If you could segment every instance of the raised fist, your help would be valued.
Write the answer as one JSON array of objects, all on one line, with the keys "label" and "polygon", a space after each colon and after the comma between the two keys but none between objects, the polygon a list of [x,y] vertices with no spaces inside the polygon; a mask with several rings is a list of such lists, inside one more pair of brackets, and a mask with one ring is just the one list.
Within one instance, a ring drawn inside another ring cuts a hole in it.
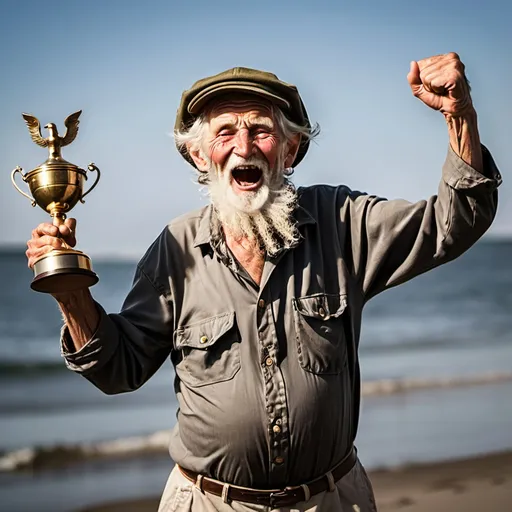
[{"label": "raised fist", "polygon": [[465,66],[460,60],[458,55],[454,52],[435,56],[418,61],[412,61],[410,71],[407,76],[413,94],[431,108],[454,117],[462,116],[472,108],[472,103],[469,84],[464,73]]}]

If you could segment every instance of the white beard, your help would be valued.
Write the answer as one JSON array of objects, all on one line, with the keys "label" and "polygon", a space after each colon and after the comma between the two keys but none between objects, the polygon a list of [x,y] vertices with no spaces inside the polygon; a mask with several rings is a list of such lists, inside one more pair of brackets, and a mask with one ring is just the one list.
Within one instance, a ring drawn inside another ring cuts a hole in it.
[{"label": "white beard", "polygon": [[[223,228],[229,232],[235,239],[246,238],[254,241],[266,251],[270,256],[274,256],[282,249],[290,248],[299,238],[299,233],[293,218],[293,212],[296,206],[297,194],[292,184],[285,178],[284,170],[276,171],[271,171],[265,159],[257,157],[246,159],[231,155],[225,165],[223,170],[218,170],[210,164],[208,192]],[[236,194],[231,185],[231,171],[239,165],[256,165],[262,170],[263,184],[255,191]],[[282,166],[278,158],[276,168],[281,170]]]}]

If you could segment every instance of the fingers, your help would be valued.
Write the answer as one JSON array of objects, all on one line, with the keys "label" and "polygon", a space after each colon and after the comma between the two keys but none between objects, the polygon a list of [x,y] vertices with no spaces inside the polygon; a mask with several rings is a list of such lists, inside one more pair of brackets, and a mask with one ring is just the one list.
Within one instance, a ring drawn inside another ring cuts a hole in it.
[{"label": "fingers", "polygon": [[426,88],[440,95],[451,95],[455,98],[461,99],[469,94],[469,89],[464,72],[464,65],[459,61],[444,61],[441,66],[433,65],[426,68],[420,73],[421,79]]},{"label": "fingers", "polygon": [[34,240],[30,240],[26,243],[29,247],[40,248],[47,246],[53,249],[60,249],[63,247],[64,241],[60,238],[53,237],[48,235],[46,235]]},{"label": "fingers", "polygon": [[437,55],[420,60],[418,63],[421,72],[426,68],[433,66],[437,67],[441,65],[445,65],[449,61],[459,62],[463,66],[462,62],[461,62],[458,54],[454,52],[449,52],[451,53]]},{"label": "fingers", "polygon": [[460,61],[459,57],[456,53],[452,52],[444,55],[439,55],[422,60],[418,62],[421,80],[425,85],[436,80],[439,82],[444,80],[447,85],[466,81],[464,72],[465,68],[464,64]]},{"label": "fingers", "polygon": [[60,249],[63,247],[63,240],[50,235],[44,235],[31,238],[27,243],[27,249],[26,254],[28,261],[28,265],[31,269],[35,262],[43,256],[53,250]]},{"label": "fingers", "polygon": [[33,230],[32,234],[32,238],[38,238],[46,235],[53,236],[57,236],[59,232],[58,228],[52,224],[48,223],[41,223]]},{"label": "fingers", "polygon": [[46,254],[55,249],[51,246],[37,247],[31,247],[31,245],[27,244],[28,246],[26,253],[29,268],[33,268],[34,264],[38,260]]}]

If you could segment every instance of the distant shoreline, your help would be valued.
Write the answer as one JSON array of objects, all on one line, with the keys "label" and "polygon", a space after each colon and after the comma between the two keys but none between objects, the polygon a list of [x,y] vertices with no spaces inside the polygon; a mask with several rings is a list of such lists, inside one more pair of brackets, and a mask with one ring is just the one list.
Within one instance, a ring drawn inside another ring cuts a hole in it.
[{"label": "distant shoreline", "polygon": [[[128,253],[124,252],[118,254],[106,253],[96,253],[87,250],[87,254],[93,259],[95,263],[119,263],[136,264],[138,260],[143,256],[144,250],[140,252],[134,250]],[[25,257],[26,245],[10,244],[0,244],[0,257]]]},{"label": "distant shoreline", "polygon": [[[116,262],[131,263],[136,263],[144,253],[147,248],[142,248],[141,250],[124,251],[118,254],[108,253],[110,252],[100,253],[88,249],[84,249],[87,253],[95,262],[104,263]],[[26,246],[23,242],[17,243],[0,243],[0,256],[21,255],[25,256]],[[503,243],[507,244],[512,243],[512,234],[508,235],[490,234],[485,234],[476,244],[499,244]]]}]

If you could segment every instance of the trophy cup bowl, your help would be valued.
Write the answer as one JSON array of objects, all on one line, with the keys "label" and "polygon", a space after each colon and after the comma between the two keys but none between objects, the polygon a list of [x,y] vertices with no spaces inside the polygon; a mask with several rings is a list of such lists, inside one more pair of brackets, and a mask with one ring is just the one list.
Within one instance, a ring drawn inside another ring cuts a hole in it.
[{"label": "trophy cup bowl", "polygon": [[[86,171],[63,159],[59,148],[73,141],[78,130],[78,119],[80,111],[66,118],[67,131],[65,137],[59,137],[55,125],[51,124],[46,126],[50,131],[50,137],[44,140],[40,133],[39,122],[36,118],[27,114],[23,114],[33,139],[38,145],[49,148],[50,156],[42,165],[25,174],[19,166],[11,172],[11,181],[17,190],[31,201],[33,207],[38,205],[52,216],[54,226],[63,224],[67,214],[79,201],[84,203],[84,197],[94,189],[100,179],[100,171],[93,163],[89,164],[88,171],[96,172],[96,180],[84,194],[84,183],[87,179]],[[82,252],[72,249],[64,243],[62,249],[55,249],[38,259],[33,266],[34,278],[30,287],[36,291],[46,293],[62,293],[90,287],[98,282],[98,277],[93,270],[90,258]],[[28,186],[31,196],[22,191],[15,182],[17,172]]]},{"label": "trophy cup bowl", "polygon": [[53,207],[60,207],[64,213],[72,209],[82,197],[82,192],[84,179],[87,179],[85,171],[77,167],[74,169],[69,168],[55,169],[50,167],[46,169],[43,166],[26,174],[24,180],[27,183],[34,201],[42,208],[50,214]]}]

